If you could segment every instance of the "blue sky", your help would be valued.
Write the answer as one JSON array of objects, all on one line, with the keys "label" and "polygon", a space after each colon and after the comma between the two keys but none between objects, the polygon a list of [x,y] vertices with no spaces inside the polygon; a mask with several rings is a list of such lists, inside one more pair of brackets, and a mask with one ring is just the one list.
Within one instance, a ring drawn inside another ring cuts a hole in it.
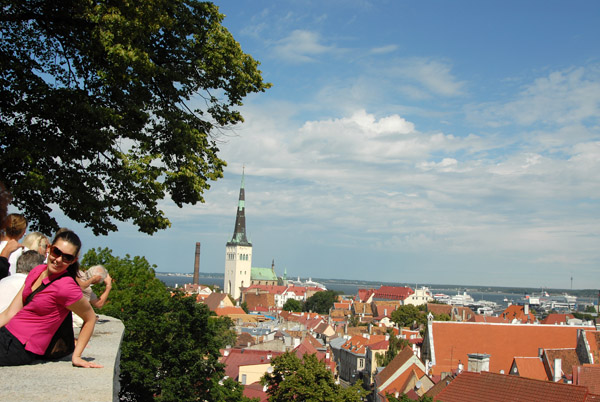
[{"label": "blue sky", "polygon": [[264,78],[274,85],[269,91],[247,97],[241,110],[247,122],[220,134],[221,155],[228,163],[224,178],[212,184],[204,204],[179,209],[168,201],[161,205],[174,226],[149,238],[125,223],[111,236],[94,238],[86,228],[64,221],[81,233],[86,247],[110,247],[116,255],[143,255],[161,271],[193,272],[195,242],[202,242],[201,271],[223,272],[226,244],[233,232],[241,174],[245,165],[247,228],[253,243],[253,266],[268,267],[274,258],[277,272],[294,276],[444,284],[568,287],[581,288],[600,288],[600,47],[600,3],[596,1],[275,1],[216,1],[225,16],[224,24],[247,52],[260,61]]}]

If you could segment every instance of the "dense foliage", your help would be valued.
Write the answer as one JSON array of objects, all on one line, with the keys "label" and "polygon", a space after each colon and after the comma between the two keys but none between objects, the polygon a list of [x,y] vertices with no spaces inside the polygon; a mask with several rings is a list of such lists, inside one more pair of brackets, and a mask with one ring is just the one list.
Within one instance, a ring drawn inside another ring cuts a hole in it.
[{"label": "dense foliage", "polygon": [[427,322],[427,317],[426,313],[422,311],[417,307],[413,305],[403,305],[392,312],[391,316],[391,320],[401,327],[407,326],[412,327],[413,325],[426,324]]},{"label": "dense foliage", "polygon": [[294,299],[288,299],[284,304],[282,308],[283,311],[297,312],[301,312],[303,308],[303,304],[301,301]]},{"label": "dense foliage", "polygon": [[239,44],[221,24],[224,17],[213,3],[194,0],[137,0],[132,2],[99,0],[4,0],[0,18],[0,177],[13,196],[13,206],[23,211],[34,229],[49,233],[59,228],[51,214],[51,205],[56,205],[72,220],[84,223],[96,234],[104,234],[117,229],[115,221],[132,221],[141,231],[150,234],[171,225],[157,204],[167,196],[178,206],[203,202],[203,192],[211,187],[208,182],[222,177],[225,162],[218,157],[217,139],[223,129],[244,120],[237,109],[246,94],[263,91],[271,85],[262,81],[257,61],[243,52]]},{"label": "dense foliage", "polygon": [[304,304],[304,311],[308,311],[315,312],[321,314],[327,314],[337,300],[339,294],[340,293],[332,290],[328,290],[326,291],[321,291],[316,293],[312,296],[308,298]]},{"label": "dense foliage", "polygon": [[116,317],[124,322],[125,328],[121,349],[121,399],[125,401],[195,401],[200,400],[221,401],[244,400],[241,385],[233,380],[221,381],[225,375],[223,367],[218,361],[220,351],[225,345],[234,343],[235,335],[230,329],[230,320],[216,317],[205,305],[196,303],[193,297],[184,297],[178,292],[172,295],[162,282],[155,277],[153,268],[144,257],[114,257],[109,249],[88,250],[82,261],[83,266],[101,264],[105,266],[114,280],[108,303],[101,309],[100,313]]},{"label": "dense foliage", "polygon": [[287,352],[273,359],[272,363],[273,371],[264,375],[261,381],[266,386],[270,402],[287,402],[291,401],[306,402],[360,402],[368,394],[358,383],[350,387],[345,388],[335,382],[333,375],[328,369],[325,364],[317,359],[316,355],[304,355],[302,361],[293,353]]}]

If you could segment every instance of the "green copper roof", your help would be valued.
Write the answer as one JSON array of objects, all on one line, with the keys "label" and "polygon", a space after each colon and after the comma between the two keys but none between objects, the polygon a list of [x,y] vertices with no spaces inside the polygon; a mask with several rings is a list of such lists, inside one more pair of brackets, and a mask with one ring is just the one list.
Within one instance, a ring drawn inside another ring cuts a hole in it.
[{"label": "green copper roof", "polygon": [[271,268],[258,268],[252,267],[251,270],[251,280],[262,280],[277,281],[277,277],[276,275]]}]

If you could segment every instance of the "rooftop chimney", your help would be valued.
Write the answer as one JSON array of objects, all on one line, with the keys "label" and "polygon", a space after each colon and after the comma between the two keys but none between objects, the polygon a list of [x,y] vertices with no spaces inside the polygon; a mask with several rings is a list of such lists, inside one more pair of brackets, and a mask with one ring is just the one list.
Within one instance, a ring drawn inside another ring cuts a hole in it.
[{"label": "rooftop chimney", "polygon": [[200,255],[200,251],[201,243],[196,241],[195,260],[194,266],[193,283],[195,285],[199,285],[199,273]]},{"label": "rooftop chimney", "polygon": [[[525,316],[528,316],[529,314],[529,304],[527,301],[524,305],[524,312]],[[525,317],[526,319],[529,317]]]},{"label": "rooftop chimney", "polygon": [[468,354],[468,371],[475,372],[479,373],[483,371],[489,371],[489,367],[490,355],[483,353],[475,353],[471,354]]},{"label": "rooftop chimney", "polygon": [[556,382],[560,381],[562,377],[562,361],[560,358],[556,358],[555,360],[554,358],[554,372],[553,381]]}]

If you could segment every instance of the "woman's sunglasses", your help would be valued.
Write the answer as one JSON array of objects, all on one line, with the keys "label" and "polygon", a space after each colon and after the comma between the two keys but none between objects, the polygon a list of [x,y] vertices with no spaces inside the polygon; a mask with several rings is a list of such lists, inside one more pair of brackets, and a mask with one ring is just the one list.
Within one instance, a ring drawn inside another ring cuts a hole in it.
[{"label": "woman's sunglasses", "polygon": [[76,257],[76,256],[62,252],[59,248],[53,245],[51,246],[50,247],[50,254],[55,258],[57,258],[62,257],[62,261],[69,264],[75,261]]}]

